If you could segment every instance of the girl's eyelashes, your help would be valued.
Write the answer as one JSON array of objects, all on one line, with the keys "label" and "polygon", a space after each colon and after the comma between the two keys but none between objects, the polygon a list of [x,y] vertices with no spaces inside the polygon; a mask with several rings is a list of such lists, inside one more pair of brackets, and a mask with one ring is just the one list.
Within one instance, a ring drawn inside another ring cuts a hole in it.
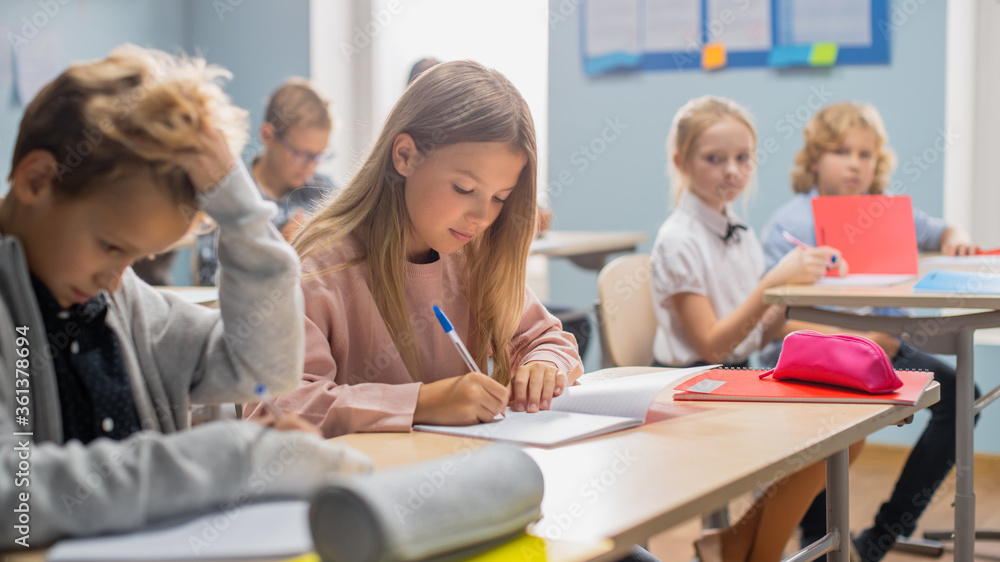
[{"label": "girl's eyelashes", "polygon": [[[458,193],[464,195],[472,194],[474,190],[466,190],[458,186],[453,184],[453,189]],[[505,203],[506,198],[502,198],[495,196],[491,199],[495,202],[501,204]]]},{"label": "girl's eyelashes", "polygon": [[103,241],[99,241],[99,244],[102,250],[108,253],[114,253],[119,252],[119,248],[118,248],[112,244]]}]

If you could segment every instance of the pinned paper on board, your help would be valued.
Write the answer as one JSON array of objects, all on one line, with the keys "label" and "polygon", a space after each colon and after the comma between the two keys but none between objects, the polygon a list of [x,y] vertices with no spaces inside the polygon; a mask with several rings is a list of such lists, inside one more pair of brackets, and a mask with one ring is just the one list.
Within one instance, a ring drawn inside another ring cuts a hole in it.
[{"label": "pinned paper on board", "polygon": [[805,66],[809,65],[811,46],[807,45],[776,45],[770,51],[768,57],[768,65],[774,67],[782,68],[796,66]]},{"label": "pinned paper on board", "polygon": [[722,68],[726,66],[726,61],[727,57],[726,48],[724,44],[720,42],[714,42],[705,45],[702,51],[702,56],[701,60],[702,68],[706,70],[712,70]]},{"label": "pinned paper on board", "polygon": [[591,75],[598,74],[618,69],[637,68],[642,61],[639,31],[639,0],[589,0],[585,5],[584,22],[584,71]]},{"label": "pinned paper on board", "polygon": [[812,198],[817,246],[830,246],[839,250],[849,266],[850,273],[881,274],[905,274],[916,275],[918,271],[918,251],[911,200],[909,196],[871,195],[819,197]]}]

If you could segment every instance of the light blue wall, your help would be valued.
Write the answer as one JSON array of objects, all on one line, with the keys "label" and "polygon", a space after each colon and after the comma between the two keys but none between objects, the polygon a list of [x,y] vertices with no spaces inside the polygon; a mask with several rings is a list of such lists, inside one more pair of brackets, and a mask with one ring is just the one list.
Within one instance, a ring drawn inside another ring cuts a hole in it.
[{"label": "light blue wall", "polygon": [[309,30],[309,0],[255,0],[212,2],[200,0],[188,0],[185,28],[187,49],[230,70],[234,76],[227,90],[237,105],[248,110],[252,121],[251,135],[254,139],[264,116],[266,100],[273,90],[289,76],[309,77],[310,69]]},{"label": "light blue wall", "polygon": [[[249,111],[251,124],[249,142],[242,152],[247,161],[260,150],[258,131],[263,119],[267,98],[280,83],[292,76],[308,77],[310,69],[309,34],[309,0],[223,0],[219,2],[209,2],[202,0],[187,0],[185,7],[185,48],[187,52],[201,56],[211,63],[221,65],[234,73],[227,89],[235,104]],[[190,250],[179,252],[172,268],[172,275],[176,284],[188,284],[192,278]]]},{"label": "light blue wall", "polygon": [[[153,0],[102,0],[98,1],[54,0],[43,2],[36,0],[5,0],[0,5],[0,25],[6,28],[0,40],[8,41],[7,31],[26,37],[33,34],[30,29],[41,23],[41,29],[55,31],[59,38],[61,66],[66,67],[70,62],[103,58],[114,47],[125,42],[172,51],[184,47],[184,13],[183,4]],[[0,83],[0,175],[3,179],[0,194],[7,192],[6,178],[10,170],[10,161],[19,123],[25,104],[16,98],[13,83]],[[26,28],[25,19],[33,24]]]},{"label": "light blue wall", "polygon": [[[24,17],[30,22],[44,22],[43,29],[57,31],[60,44],[60,62],[63,67],[74,61],[95,59],[105,56],[117,45],[127,42],[174,52],[181,50],[189,54],[198,54],[231,70],[235,76],[227,89],[236,104],[250,111],[254,132],[260,124],[266,98],[281,81],[290,76],[309,76],[309,0],[251,1],[222,0],[218,2],[199,0],[164,1],[160,0],[4,0],[0,5],[0,26],[23,35]],[[18,126],[25,104],[16,98],[12,83],[0,83],[0,176],[6,179]],[[4,181],[0,193],[7,192]]]},{"label": "light blue wall", "polygon": [[[882,113],[900,164],[894,177],[918,207],[937,217],[942,214],[943,161],[934,146],[944,131],[945,52],[946,4],[929,1],[908,15],[899,1],[890,2],[897,27],[891,33],[892,64],[812,70],[730,69],[709,73],[699,71],[624,73],[594,77],[583,75],[580,55],[579,12],[574,1],[550,0],[550,34],[549,181],[556,228],[574,230],[634,230],[647,232],[650,240],[639,248],[647,252],[669,209],[665,140],[673,114],[686,100],[706,94],[724,95],[742,103],[755,117],[760,147],[770,148],[759,162],[759,191],[748,201],[747,218],[758,231],[773,211],[790,197],[789,172],[796,152],[802,146],[801,127],[816,108],[835,101],[850,99],[872,102]],[[590,307],[596,298],[596,274],[579,269],[563,260],[551,263],[551,300],[579,307]],[[979,345],[977,361],[980,385],[987,388],[999,383],[1000,350]],[[977,434],[977,450],[1000,453],[1000,436],[989,428],[1000,427],[1000,410],[984,412]],[[888,429],[875,435],[873,440],[911,445],[923,425]],[[589,369],[598,368],[597,354],[591,351],[586,359]]]}]

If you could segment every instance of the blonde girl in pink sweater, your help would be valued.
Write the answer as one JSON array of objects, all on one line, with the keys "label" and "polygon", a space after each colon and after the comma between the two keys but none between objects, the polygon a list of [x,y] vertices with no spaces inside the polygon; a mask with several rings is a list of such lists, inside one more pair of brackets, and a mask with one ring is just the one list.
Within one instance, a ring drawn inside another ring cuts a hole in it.
[{"label": "blonde girl in pink sweater", "polygon": [[[392,110],[369,156],[349,184],[305,225],[293,243],[301,257],[307,320],[305,374],[298,389],[279,398],[278,404],[317,424],[327,436],[363,431],[409,431],[414,423],[462,425],[490,421],[509,404],[517,411],[541,411],[583,372],[575,341],[525,286],[526,259],[536,224],[536,150],[533,123],[525,100],[503,75],[469,61],[438,64],[413,81]],[[442,307],[479,366],[490,374],[470,372],[433,316],[432,305]],[[263,415],[262,408],[249,408],[251,416]]]}]

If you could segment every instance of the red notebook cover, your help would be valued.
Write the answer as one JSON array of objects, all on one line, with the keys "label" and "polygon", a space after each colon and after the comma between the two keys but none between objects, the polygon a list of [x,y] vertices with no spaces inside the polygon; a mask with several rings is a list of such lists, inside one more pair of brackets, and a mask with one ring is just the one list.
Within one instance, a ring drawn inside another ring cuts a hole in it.
[{"label": "red notebook cover", "polygon": [[[817,246],[830,246],[839,250],[847,261],[851,274],[918,274],[918,252],[911,200],[909,196],[860,195],[856,196],[843,196],[813,197],[812,204]],[[829,275],[836,275],[835,268]]]},{"label": "red notebook cover", "polygon": [[871,394],[843,387],[796,381],[777,381],[770,378],[760,379],[760,375],[767,371],[751,369],[714,369],[690,379],[677,386],[674,400],[760,401],[765,402],[821,402],[844,403],[874,403],[915,405],[934,378],[933,373],[922,371],[895,371],[904,384],[898,391],[888,394]]}]

